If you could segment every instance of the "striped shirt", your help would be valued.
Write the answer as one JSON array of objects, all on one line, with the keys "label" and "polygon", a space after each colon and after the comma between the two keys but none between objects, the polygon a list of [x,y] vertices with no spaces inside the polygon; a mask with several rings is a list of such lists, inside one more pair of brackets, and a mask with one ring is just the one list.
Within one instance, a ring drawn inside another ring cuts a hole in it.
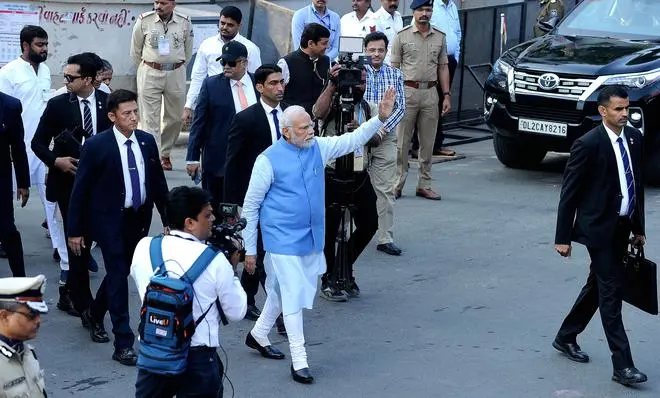
[{"label": "striped shirt", "polygon": [[364,95],[364,100],[370,103],[379,103],[382,99],[385,92],[389,87],[395,87],[396,93],[396,97],[394,110],[384,124],[384,128],[388,133],[393,132],[395,128],[403,118],[405,111],[405,96],[403,84],[403,75],[400,70],[385,64],[384,63],[378,71],[370,65],[365,67],[367,74],[366,91]]}]

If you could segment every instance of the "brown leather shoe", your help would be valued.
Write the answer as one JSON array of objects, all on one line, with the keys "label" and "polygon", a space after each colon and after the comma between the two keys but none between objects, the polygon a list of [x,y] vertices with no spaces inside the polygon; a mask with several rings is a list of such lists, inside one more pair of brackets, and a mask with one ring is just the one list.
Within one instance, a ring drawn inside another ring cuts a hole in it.
[{"label": "brown leather shoe", "polygon": [[441,196],[433,191],[432,189],[422,189],[418,188],[416,191],[416,196],[423,197],[430,200],[441,200]]},{"label": "brown leather shoe", "polygon": [[435,150],[434,149],[433,155],[438,156],[447,156],[452,157],[456,155],[456,153],[455,151],[448,148],[441,148],[443,149]]},{"label": "brown leather shoe", "polygon": [[170,158],[171,157],[167,157],[161,156],[161,165],[163,169],[163,170],[170,171],[172,170],[172,164]]}]

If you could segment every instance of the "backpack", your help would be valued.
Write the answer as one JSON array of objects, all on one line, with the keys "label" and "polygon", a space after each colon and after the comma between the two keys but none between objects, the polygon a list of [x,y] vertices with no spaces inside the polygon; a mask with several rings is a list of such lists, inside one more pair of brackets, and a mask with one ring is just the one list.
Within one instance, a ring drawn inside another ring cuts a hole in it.
[{"label": "backpack", "polygon": [[162,245],[163,235],[152,238],[150,245],[150,256],[154,273],[147,287],[140,313],[140,322],[139,326],[140,346],[137,363],[137,367],[148,372],[163,375],[177,375],[186,371],[188,354],[192,337],[196,328],[203,320],[214,304],[218,308],[223,324],[226,324],[226,319],[217,299],[202,315],[199,319],[194,320],[192,311],[194,296],[193,282],[201,275],[218,253],[210,247],[206,248],[183,276],[175,278],[169,276],[162,255]]}]

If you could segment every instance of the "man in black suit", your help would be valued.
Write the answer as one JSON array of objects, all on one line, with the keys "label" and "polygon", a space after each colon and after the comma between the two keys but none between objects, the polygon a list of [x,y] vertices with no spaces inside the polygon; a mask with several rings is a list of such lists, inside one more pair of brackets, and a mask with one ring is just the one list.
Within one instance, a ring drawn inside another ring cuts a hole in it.
[{"label": "man in black suit", "polygon": [[17,195],[22,207],[26,206],[29,197],[30,175],[26,150],[24,142],[24,129],[21,117],[22,109],[21,102],[15,98],[0,92],[0,241],[5,250],[13,277],[26,277],[21,236],[15,225],[13,198],[12,162],[16,179]]},{"label": "man in black suit", "polygon": [[[223,46],[222,55],[218,58],[223,66],[224,70],[222,74],[208,77],[203,81],[190,130],[186,160],[187,164],[187,174],[194,178],[201,172],[203,188],[210,192],[212,196],[212,206],[216,212],[225,195],[223,194],[227,148],[228,133],[234,115],[256,103],[259,96],[255,88],[253,76],[247,72],[247,48],[242,44],[236,41],[231,41]],[[200,155],[202,159],[200,172]]]},{"label": "man in black suit", "polygon": [[[112,124],[108,118],[106,108],[107,94],[94,88],[94,82],[99,71],[94,59],[84,54],[77,54],[68,58],[64,71],[65,86],[68,92],[50,99],[42,116],[31,144],[33,152],[49,169],[46,185],[46,198],[50,201],[58,204],[63,219],[65,234],[68,224],[68,216],[69,202],[80,155],[80,145],[87,139],[110,128]],[[87,246],[80,256],[74,256],[68,249],[69,269],[61,271],[59,292],[60,296],[57,308],[77,317],[90,306],[92,299],[89,282],[88,266],[93,259]],[[53,150],[49,147],[54,139]]]},{"label": "man in black suit", "polygon": [[[242,206],[246,194],[254,164],[258,155],[274,143],[281,137],[279,124],[279,120],[286,105],[281,103],[284,93],[284,81],[281,68],[276,65],[266,64],[257,69],[254,76],[257,91],[260,95],[260,100],[235,116],[229,130],[227,149],[227,157],[225,174],[224,201]],[[257,243],[257,267],[254,273],[243,272],[241,276],[241,284],[246,292],[248,307],[245,318],[256,321],[260,314],[260,310],[256,307],[255,298],[260,281],[263,287],[265,280],[265,274],[263,270],[263,261],[265,254],[260,236]],[[278,332],[285,333],[283,321],[280,315],[277,320]]]},{"label": "man in black suit", "polygon": [[90,308],[81,314],[83,322],[87,324],[93,341],[100,342],[98,331],[106,312],[110,312],[115,337],[113,359],[124,365],[135,366],[137,357],[133,348],[134,336],[129,323],[128,300],[128,277],[133,254],[137,243],[149,233],[154,203],[160,213],[163,226],[167,225],[165,214],[165,205],[168,189],[163,170],[160,164],[157,144],[151,134],[136,129],[138,121],[137,96],[132,91],[119,89],[110,94],[107,103],[108,118],[113,122],[114,127],[87,139],[82,149],[69,206],[68,242],[73,254],[79,256],[92,239],[98,243],[104,259],[106,275]]},{"label": "man in black suit", "polygon": [[622,262],[632,232],[634,245],[645,244],[644,219],[643,137],[638,130],[627,126],[629,105],[628,94],[621,86],[606,86],[598,95],[598,109],[604,122],[574,142],[565,171],[558,210],[555,249],[563,257],[571,256],[571,240],[587,246],[591,261],[589,276],[573,307],[563,322],[552,346],[567,355],[569,359],[579,362],[589,362],[589,357],[577,346],[576,338],[586,327],[597,309],[599,309],[605,333],[612,356],[614,381],[627,385],[647,381],[647,376],[635,368],[621,315],[622,303]]}]

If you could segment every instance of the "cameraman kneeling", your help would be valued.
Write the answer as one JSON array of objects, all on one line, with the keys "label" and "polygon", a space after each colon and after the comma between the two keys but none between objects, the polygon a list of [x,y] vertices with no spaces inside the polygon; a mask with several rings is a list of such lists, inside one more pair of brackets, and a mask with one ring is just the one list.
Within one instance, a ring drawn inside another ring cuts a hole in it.
[{"label": "cameraman kneeling", "polygon": [[[204,318],[197,326],[192,338],[185,372],[173,377],[151,373],[139,368],[136,386],[136,397],[146,398],[204,396],[222,397],[222,385],[223,365],[216,351],[219,346],[219,323],[221,315],[216,304],[217,300],[228,321],[237,321],[243,319],[247,308],[246,295],[233,269],[238,261],[237,257],[232,259],[233,267],[223,255],[218,253],[192,285],[194,292],[192,312],[194,320],[200,320],[206,311]],[[211,197],[207,191],[194,187],[182,186],[170,190],[166,207],[170,232],[162,239],[162,257],[169,276],[176,278],[184,275],[207,247],[205,240],[211,236],[213,222],[215,218],[211,204]],[[144,297],[151,278],[154,274],[150,252],[151,236],[141,239],[136,248],[131,268],[131,274],[137,286],[140,297]]]},{"label": "cameraman kneeling", "polygon": [[[382,139],[380,131],[365,146],[346,156],[354,156],[353,169],[346,174],[337,169],[337,163],[327,165],[325,170],[326,176],[325,196],[326,194],[325,243],[324,252],[328,270],[323,276],[320,297],[332,301],[345,301],[350,297],[359,297],[360,291],[353,274],[353,264],[371,240],[378,229],[378,217],[376,203],[377,198],[369,177],[366,165],[369,147],[378,145]],[[337,78],[341,65],[334,65],[330,71],[331,79],[313,107],[314,118],[321,120],[319,127],[322,136],[335,136],[340,132],[341,105],[337,88]],[[352,131],[378,113],[378,104],[370,104],[363,100],[366,72],[362,70],[362,85],[352,88],[354,111],[353,120],[344,127],[344,132]],[[344,275],[338,267],[342,260],[338,258],[341,254],[336,245],[337,236],[343,226],[341,206],[348,206],[356,228],[353,232],[349,227],[350,238],[347,243],[345,260],[347,269]]]}]

